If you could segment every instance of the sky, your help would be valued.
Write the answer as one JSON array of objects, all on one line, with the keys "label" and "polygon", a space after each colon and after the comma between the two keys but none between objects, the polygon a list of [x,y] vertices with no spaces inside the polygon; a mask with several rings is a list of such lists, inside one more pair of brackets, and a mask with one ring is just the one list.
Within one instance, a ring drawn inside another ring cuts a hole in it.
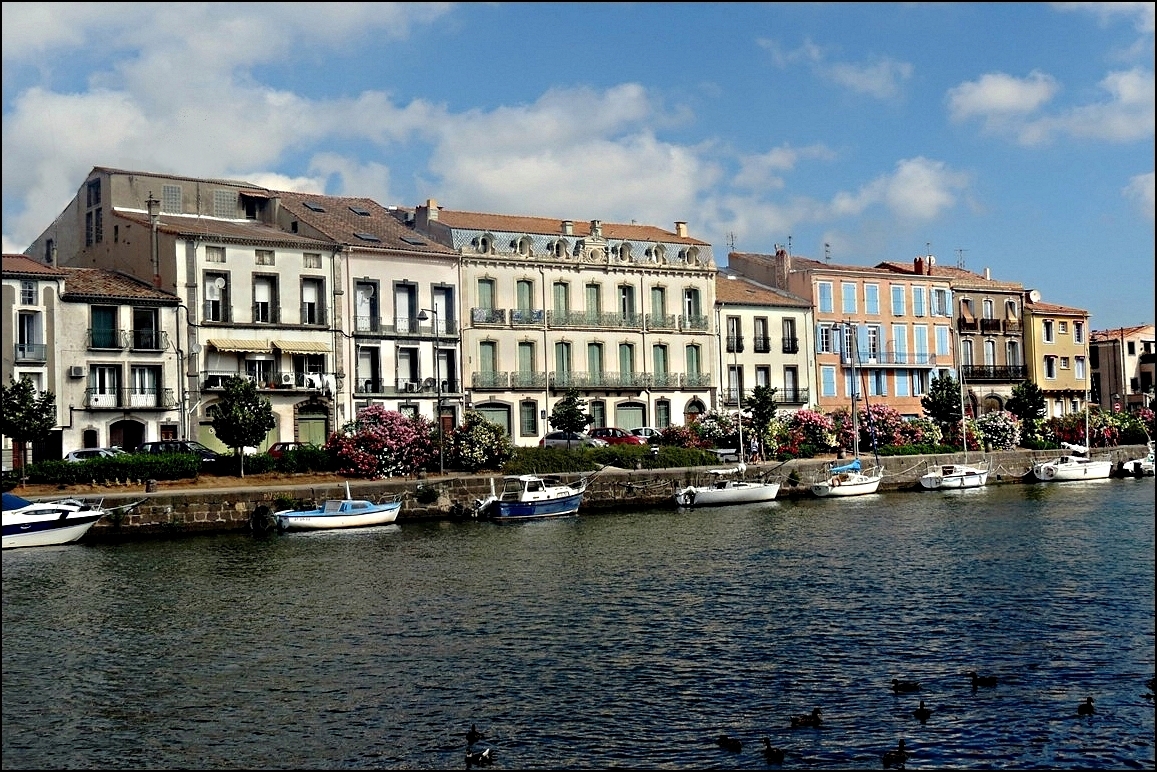
[{"label": "sky", "polygon": [[434,197],[446,209],[654,225],[687,221],[690,235],[710,242],[720,266],[730,251],[773,253],[779,244],[799,256],[855,266],[924,256],[1040,290],[1045,301],[1089,310],[1094,330],[1154,321],[1154,3],[571,4],[261,3],[3,3],[3,11],[3,252],[21,252],[63,211],[93,167],[244,180],[275,189],[370,197],[384,205],[414,206]]}]

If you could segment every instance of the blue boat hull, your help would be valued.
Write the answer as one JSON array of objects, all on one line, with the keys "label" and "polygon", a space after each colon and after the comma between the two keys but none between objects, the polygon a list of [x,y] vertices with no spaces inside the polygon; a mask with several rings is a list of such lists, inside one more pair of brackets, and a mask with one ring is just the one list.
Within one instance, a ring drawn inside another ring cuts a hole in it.
[{"label": "blue boat hull", "polygon": [[577,513],[583,496],[581,492],[573,495],[547,501],[527,502],[507,502],[497,501],[492,503],[490,517],[497,522],[508,522],[568,516]]}]

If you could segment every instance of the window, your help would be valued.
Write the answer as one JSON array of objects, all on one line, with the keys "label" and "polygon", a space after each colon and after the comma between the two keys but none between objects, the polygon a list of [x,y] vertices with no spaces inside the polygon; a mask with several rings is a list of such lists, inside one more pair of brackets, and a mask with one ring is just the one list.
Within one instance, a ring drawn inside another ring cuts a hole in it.
[{"label": "window", "polygon": [[321,253],[303,253],[303,267],[309,269],[320,269],[322,265]]},{"label": "window", "polygon": [[985,299],[982,303],[982,313],[984,319],[993,319],[994,309],[993,301],[990,299]]},{"label": "window", "polygon": [[142,350],[159,350],[163,348],[161,332],[158,323],[158,308],[132,308],[132,348]]},{"label": "window", "polygon": [[878,369],[871,369],[868,373],[868,390],[870,396],[887,396],[887,384],[886,371]]},{"label": "window", "polygon": [[520,418],[520,432],[521,436],[537,436],[538,432],[538,409],[536,401],[527,400],[520,402],[519,410]]},{"label": "window", "polygon": [[585,311],[588,319],[594,320],[598,319],[602,311],[601,304],[601,300],[600,285],[592,283],[585,286]]},{"label": "window", "polygon": [[864,286],[865,300],[865,312],[870,315],[879,315],[879,286],[875,284],[868,284]]},{"label": "window", "polygon": [[912,396],[915,397],[923,396],[926,392],[928,381],[928,375],[926,371],[920,370],[911,371]]},{"label": "window", "polygon": [[553,303],[553,309],[555,314],[568,314],[570,309],[569,302],[569,285],[565,282],[555,282],[552,287]]},{"label": "window", "polygon": [[516,310],[525,311],[533,310],[533,296],[534,284],[532,280],[516,280]]},{"label": "window", "polygon": [[896,370],[894,378],[895,392],[895,396],[900,397],[905,397],[909,396],[910,387],[910,380],[907,370]]},{"label": "window", "polygon": [[629,326],[633,326],[636,313],[635,294],[635,287],[631,285],[619,285],[619,310],[623,317],[625,323]]},{"label": "window", "polygon": [[970,340],[965,340],[961,342],[960,351],[960,365],[967,367],[973,365],[973,342]]},{"label": "window", "polygon": [[990,367],[995,365],[996,361],[996,342],[992,339],[984,341],[984,361],[985,365]]},{"label": "window", "polygon": [[783,342],[782,349],[783,353],[791,354],[798,353],[798,338],[796,332],[796,320],[792,317],[786,317],[782,319],[782,328]]},{"label": "window", "polygon": [[106,306],[92,306],[91,311],[91,328],[90,339],[92,348],[100,348],[111,349],[120,348],[117,324],[117,308]]},{"label": "window", "polygon": [[687,375],[698,378],[701,374],[701,351],[699,346],[695,345],[690,345],[685,348],[686,370]]},{"label": "window", "polygon": [[697,319],[702,316],[700,293],[698,289],[692,288],[687,288],[684,292],[684,314],[689,319]]},{"label": "window", "polygon": [[225,219],[234,218],[237,213],[237,205],[238,197],[234,192],[227,190],[217,190],[213,192],[213,212],[215,217]]},{"label": "window", "polygon": [[1006,354],[1007,358],[1007,364],[1010,366],[1014,366],[1018,367],[1022,364],[1021,359],[1019,342],[1014,340],[1007,342],[1007,350]]},{"label": "window", "polygon": [[818,282],[819,311],[825,313],[831,313],[834,311],[833,298],[833,285],[829,282]]},{"label": "window", "polygon": [[935,352],[937,356],[946,356],[950,354],[949,329],[947,326],[935,326],[936,351]]},{"label": "window", "polygon": [[1058,330],[1059,334],[1068,334],[1068,325],[1067,321],[1061,320],[1058,326]]},{"label": "window", "polygon": [[857,309],[856,285],[852,283],[841,283],[842,303],[842,312],[846,314],[852,313],[856,313]]},{"label": "window", "polygon": [[949,289],[933,289],[932,299],[933,301],[932,315],[937,316],[950,316],[951,296]]},{"label": "window", "polygon": [[770,387],[770,366],[755,366],[755,387]]},{"label": "window", "polygon": [[324,325],[326,321],[322,300],[324,296],[324,281],[319,279],[303,279],[301,287],[301,323],[311,325]]},{"label": "window", "polygon": [[253,279],[253,322],[272,323],[279,321],[279,306],[277,294],[277,277],[258,276]]},{"label": "window", "polygon": [[89,399],[88,403],[90,407],[118,407],[121,370],[119,366],[113,365],[93,365],[90,371],[89,392]]},{"label": "window", "polygon": [[669,401],[665,400],[657,400],[655,404],[655,427],[659,429],[665,429],[671,425],[671,405]]},{"label": "window", "polygon": [[906,364],[908,347],[907,325],[892,325],[892,337],[893,363],[898,364]]},{"label": "window", "polygon": [[1054,337],[1053,320],[1045,319],[1042,323],[1042,335],[1044,343],[1054,343]]},{"label": "window", "polygon": [[1070,357],[1060,357],[1060,369],[1065,370],[1070,369]]},{"label": "window", "polygon": [[1011,320],[1018,320],[1018,305],[1016,301],[1012,300],[1007,300],[1005,304],[1006,319]]},{"label": "window", "polygon": [[727,331],[726,340],[726,351],[730,353],[741,352],[744,350],[740,317],[734,316],[728,316],[726,319],[726,327]]},{"label": "window", "polygon": [[1136,346],[1134,341],[1128,341],[1126,346],[1127,350],[1127,355],[1132,356],[1136,355]]},{"label": "window", "polygon": [[255,250],[255,262],[257,265],[270,266],[275,265],[275,253],[271,250]]},{"label": "window", "polygon": [[666,385],[669,372],[668,355],[668,347],[664,344],[658,344],[653,346],[652,351],[653,373],[656,379],[656,385]]},{"label": "window", "polygon": [[606,427],[606,409],[605,402],[598,400],[592,400],[589,404],[589,411],[591,416],[594,420],[592,424],[593,427]]},{"label": "window", "polygon": [[878,360],[880,351],[880,340],[882,336],[882,329],[878,326],[872,325],[867,327],[867,355],[870,360]]},{"label": "window", "polygon": [[42,333],[41,314],[37,312],[20,311],[17,317],[17,339],[15,359],[25,361],[45,361],[47,352],[43,342]]},{"label": "window", "polygon": [[1074,376],[1079,380],[1084,380],[1086,377],[1086,364],[1085,357],[1081,356],[1077,356],[1075,359]]},{"label": "window", "polygon": [[592,382],[596,380],[601,383],[603,375],[603,347],[601,343],[593,342],[587,344],[587,370]]},{"label": "window", "polygon": [[162,212],[175,214],[179,214],[183,212],[183,203],[182,190],[180,186],[167,184],[162,186]]},{"label": "window", "polygon": [[571,344],[568,342],[555,342],[555,369],[559,375],[569,376],[571,369]]},{"label": "window", "polygon": [[821,395],[825,397],[833,397],[837,396],[836,389],[836,368],[832,366],[821,366]]},{"label": "window", "polygon": [[207,263],[225,263],[226,261],[225,247],[206,246],[206,252],[205,259]]},{"label": "window", "polygon": [[[1084,343],[1084,323],[1076,320],[1073,324],[1074,337],[1074,341],[1078,343]],[[1130,346],[1133,346],[1132,342],[1130,342]]]},{"label": "window", "polygon": [[380,322],[376,282],[355,282],[355,330],[365,332],[375,332],[379,330]]},{"label": "window", "polygon": [[915,364],[929,364],[928,333],[928,327],[924,325],[918,325],[913,327],[916,359]]},{"label": "window", "polygon": [[204,298],[203,319],[207,321],[224,322],[231,320],[231,312],[228,274],[205,272],[204,277]]},{"label": "window", "polygon": [[90,181],[86,185],[86,208],[96,207],[101,205],[101,179],[95,179]]},{"label": "window", "polygon": [[923,317],[926,315],[925,310],[925,287],[912,287],[913,315],[917,317]]},{"label": "window", "polygon": [[1055,379],[1057,376],[1057,356],[1047,356],[1044,358],[1045,372],[1045,377],[1048,379]]},{"label": "window", "polygon": [[159,398],[160,366],[135,366],[131,367],[130,375],[131,381],[129,401],[131,407],[156,407],[161,406]]},{"label": "window", "polygon": [[20,285],[20,303],[26,305],[36,305],[37,286],[36,281],[26,280],[21,280]]},{"label": "window", "polygon": [[492,311],[495,307],[495,281],[492,279],[480,279],[477,284],[478,292],[478,307],[485,310]]},{"label": "window", "polygon": [[903,316],[906,314],[905,301],[905,294],[903,285],[891,285],[891,311],[893,316]]},{"label": "window", "polygon": [[651,292],[651,310],[652,314],[661,320],[665,317],[666,313],[665,288],[660,287],[652,287]]},{"label": "window", "polygon": [[380,349],[375,346],[357,346],[356,381],[353,391],[364,393],[381,393],[382,391],[379,381],[380,377]]},{"label": "window", "polygon": [[633,344],[625,343],[619,345],[619,364],[620,378],[626,379],[626,377],[635,374],[635,348]]}]

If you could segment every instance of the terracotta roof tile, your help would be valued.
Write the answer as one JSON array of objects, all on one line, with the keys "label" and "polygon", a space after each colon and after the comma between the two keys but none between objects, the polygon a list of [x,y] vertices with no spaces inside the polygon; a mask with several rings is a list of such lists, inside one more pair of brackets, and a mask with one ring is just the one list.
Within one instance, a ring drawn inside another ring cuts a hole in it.
[{"label": "terracotta roof tile", "polygon": [[48,278],[62,277],[66,274],[63,269],[53,267],[22,254],[3,254],[2,259],[2,273],[7,274],[20,274],[32,276],[42,276]]},{"label": "terracotta roof tile", "polygon": [[793,294],[766,286],[727,270],[721,270],[716,276],[716,301],[722,303],[780,306],[788,306],[810,308],[810,302]]},{"label": "terracotta roof tile", "polygon": [[[937,264],[933,267],[932,278],[947,278],[954,283],[964,284],[1016,291],[1023,291],[1023,285],[1018,282],[1010,282],[985,278],[983,275],[953,266],[944,266]],[[913,275],[917,275],[913,264],[889,261],[885,261],[877,264],[880,268],[897,273]]]},{"label": "terracotta roof tile", "polygon": [[1118,340],[1124,337],[1129,337],[1143,334],[1148,331],[1150,335],[1153,335],[1154,325],[1149,324],[1121,328],[1102,330],[1094,330],[1091,334],[1091,340],[1095,341],[1112,340]]},{"label": "terracotta roof tile", "polygon": [[95,268],[65,268],[64,288],[61,294],[63,300],[78,300],[92,298],[102,298],[124,300],[151,301],[175,305],[180,299],[175,295],[155,288],[145,282],[121,272]]},{"label": "terracotta roof tile", "polygon": [[[369,249],[388,249],[439,256],[457,256],[456,252],[417,233],[399,221],[391,211],[369,198],[329,196],[291,192],[277,192],[282,208],[291,213],[301,221],[320,231],[338,243]],[[368,240],[358,234],[373,237]]]},{"label": "terracotta roof tile", "polygon": [[[551,235],[563,235],[563,220],[554,218],[469,212],[439,209],[437,213],[437,221],[451,228],[483,231]],[[603,238],[636,242],[671,242],[703,246],[711,246],[708,242],[690,237],[680,237],[674,232],[650,225],[613,223],[601,222]],[[585,237],[590,235],[590,220],[573,220],[573,236]]]},{"label": "terracotta roof tile", "polygon": [[1073,307],[1069,307],[1056,304],[1041,302],[1030,302],[1025,303],[1026,310],[1030,310],[1036,313],[1058,314],[1080,316],[1089,316],[1086,310]]}]

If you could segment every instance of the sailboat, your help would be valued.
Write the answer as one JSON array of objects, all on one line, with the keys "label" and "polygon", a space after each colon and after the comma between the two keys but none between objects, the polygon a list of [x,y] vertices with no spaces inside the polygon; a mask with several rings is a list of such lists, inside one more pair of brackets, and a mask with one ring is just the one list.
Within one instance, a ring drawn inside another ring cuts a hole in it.
[{"label": "sailboat", "polygon": [[827,479],[811,485],[811,492],[818,497],[839,497],[869,494],[876,492],[883,476],[874,442],[873,449],[876,466],[864,471],[859,454],[859,433],[856,397],[859,385],[856,368],[858,357],[858,345],[851,354],[850,358],[852,373],[852,396],[851,409],[853,425],[853,461],[842,465],[830,464]]},{"label": "sailboat", "polygon": [[1085,445],[1080,445],[1061,442],[1062,447],[1072,452],[1033,466],[1032,473],[1037,480],[1047,482],[1098,479],[1108,479],[1111,473],[1112,463],[1110,459],[1094,460],[1090,457],[1088,392],[1086,392],[1085,411]]},{"label": "sailboat", "polygon": [[961,369],[960,388],[961,425],[964,459],[963,464],[954,464],[930,466],[927,472],[919,480],[924,489],[933,490],[978,488],[985,486],[990,469],[990,462],[982,467],[968,465],[967,422],[964,407],[964,390],[963,369]]},{"label": "sailboat", "polygon": [[774,501],[780,488],[780,483],[763,480],[750,481],[743,479],[747,467],[744,461],[745,448],[742,431],[742,389],[737,389],[739,462],[733,467],[709,470],[714,479],[711,484],[702,486],[688,486],[677,491],[674,496],[677,507],[690,508],[705,506],[742,504]]}]

